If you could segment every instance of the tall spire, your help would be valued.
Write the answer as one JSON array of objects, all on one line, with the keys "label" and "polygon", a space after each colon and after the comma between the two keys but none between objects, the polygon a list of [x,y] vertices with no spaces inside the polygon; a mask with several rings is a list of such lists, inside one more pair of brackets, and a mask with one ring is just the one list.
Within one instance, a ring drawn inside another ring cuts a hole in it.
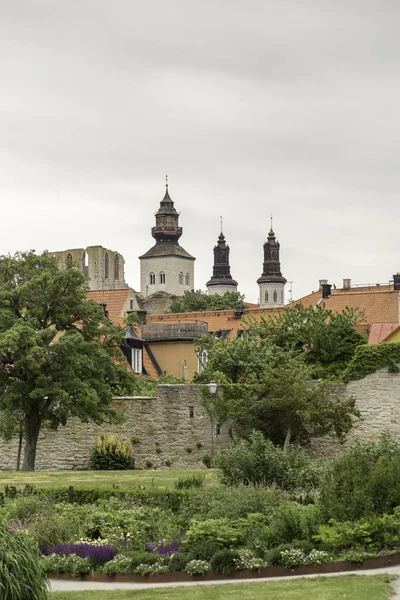
[{"label": "tall spire", "polygon": [[220,217],[220,226],[221,231],[218,237],[217,245],[213,249],[214,257],[213,275],[206,285],[210,293],[222,295],[228,292],[237,291],[237,282],[231,278],[229,259],[230,249],[226,243],[224,234],[223,233],[223,224],[222,217]]}]

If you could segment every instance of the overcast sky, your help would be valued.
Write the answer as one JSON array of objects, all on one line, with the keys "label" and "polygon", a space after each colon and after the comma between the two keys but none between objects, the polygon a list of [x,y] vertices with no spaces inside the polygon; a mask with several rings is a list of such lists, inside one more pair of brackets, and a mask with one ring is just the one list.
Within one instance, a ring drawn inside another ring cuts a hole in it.
[{"label": "overcast sky", "polygon": [[126,260],[126,279],[131,286],[139,290],[139,256],[153,244],[150,232],[164,189],[165,174],[169,174],[170,190],[183,227],[182,246],[195,257],[195,288],[203,288],[212,273],[212,250],[218,236],[220,214],[224,219],[224,232],[231,249],[231,272],[248,301],[258,301],[257,279],[262,271],[263,247],[273,212],[275,230],[281,245],[282,274],[293,283],[295,299],[318,288],[318,279],[325,278],[339,287],[344,277],[356,283],[386,282],[399,270],[400,190],[400,3],[395,0],[81,0],[12,0],[0,2],[0,254],[28,249],[57,250],[99,244],[121,252]]}]

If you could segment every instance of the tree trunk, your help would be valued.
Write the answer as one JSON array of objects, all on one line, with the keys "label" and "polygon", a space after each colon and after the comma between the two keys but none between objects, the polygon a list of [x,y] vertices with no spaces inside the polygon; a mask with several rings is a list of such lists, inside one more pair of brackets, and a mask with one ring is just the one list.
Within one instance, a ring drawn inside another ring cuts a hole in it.
[{"label": "tree trunk", "polygon": [[21,460],[22,449],[23,437],[23,431],[22,427],[20,427],[19,434],[18,448],[17,457],[17,461],[16,470],[18,471],[20,470]]},{"label": "tree trunk", "polygon": [[286,436],[283,448],[285,451],[289,445],[290,445],[292,433],[292,427],[291,420],[289,420],[289,422]]},{"label": "tree trunk", "polygon": [[39,419],[34,417],[26,420],[24,426],[25,434],[25,438],[24,457],[22,471],[34,471],[35,467],[36,451],[38,438],[41,424]]}]

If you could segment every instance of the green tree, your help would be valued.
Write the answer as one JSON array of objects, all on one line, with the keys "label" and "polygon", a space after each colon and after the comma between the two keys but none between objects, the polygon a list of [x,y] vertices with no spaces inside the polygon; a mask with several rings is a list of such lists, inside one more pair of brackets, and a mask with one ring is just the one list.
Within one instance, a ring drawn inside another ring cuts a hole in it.
[{"label": "green tree", "polygon": [[129,393],[134,383],[134,378],[123,365],[125,360],[120,349],[123,339],[124,329],[111,325],[100,305],[92,301],[86,301],[83,275],[76,269],[59,270],[55,259],[48,252],[38,256],[33,252],[0,257],[0,411],[16,426],[22,425],[25,439],[23,470],[34,470],[38,437],[42,427],[56,428],[73,416],[85,422],[92,420],[97,423],[118,419],[118,415],[112,406],[112,399],[115,392]]},{"label": "green tree", "polygon": [[229,292],[222,296],[209,294],[200,290],[194,291],[185,291],[184,296],[182,297],[176,297],[171,304],[170,309],[170,313],[197,312],[213,311],[222,310],[243,310],[247,307],[244,301],[244,296],[236,292]]}]

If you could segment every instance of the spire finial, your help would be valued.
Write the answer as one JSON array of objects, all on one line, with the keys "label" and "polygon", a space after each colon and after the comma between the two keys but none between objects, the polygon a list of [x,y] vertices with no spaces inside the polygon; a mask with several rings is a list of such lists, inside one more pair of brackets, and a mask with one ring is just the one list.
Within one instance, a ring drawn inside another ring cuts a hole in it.
[{"label": "spire finial", "polygon": [[273,230],[273,216],[271,211],[271,230]]},{"label": "spire finial", "polygon": [[223,234],[223,218],[224,217],[220,216],[220,222],[221,230],[221,234]]},{"label": "spire finial", "polygon": [[168,190],[168,175],[164,176],[166,177],[166,185],[165,183],[166,187],[166,190]]}]

